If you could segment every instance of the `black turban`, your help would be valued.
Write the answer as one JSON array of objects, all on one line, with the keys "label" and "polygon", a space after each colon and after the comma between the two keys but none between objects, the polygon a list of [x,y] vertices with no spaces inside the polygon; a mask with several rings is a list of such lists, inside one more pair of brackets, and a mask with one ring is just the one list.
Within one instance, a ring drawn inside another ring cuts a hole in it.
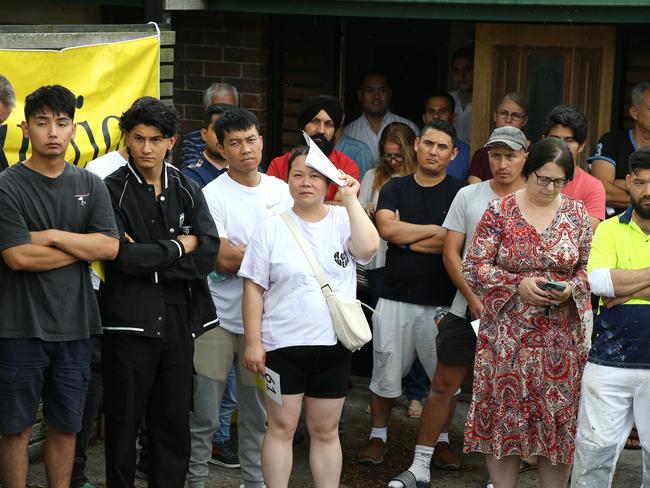
[{"label": "black turban", "polygon": [[324,95],[307,97],[301,104],[299,108],[297,117],[299,130],[303,130],[307,123],[311,121],[322,109],[330,116],[334,124],[335,130],[338,130],[343,120],[343,108],[341,103],[338,98]]}]

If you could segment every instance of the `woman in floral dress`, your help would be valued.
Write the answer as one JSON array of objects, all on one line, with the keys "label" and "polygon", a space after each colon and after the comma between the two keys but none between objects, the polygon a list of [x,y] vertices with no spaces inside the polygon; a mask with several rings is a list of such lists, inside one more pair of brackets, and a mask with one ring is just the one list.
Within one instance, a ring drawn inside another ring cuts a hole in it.
[{"label": "woman in floral dress", "polygon": [[[583,319],[589,297],[586,268],[592,233],[587,213],[582,203],[560,194],[561,189],[573,176],[573,158],[564,141],[547,137],[533,146],[523,169],[526,185],[522,190],[491,203],[480,221],[463,264],[463,275],[474,292],[481,297],[484,306],[478,337],[474,372],[473,397],[465,428],[465,452],[476,451],[485,453],[489,472],[496,488],[516,487],[520,459],[537,454],[540,480],[543,487],[564,487],[567,483],[573,458],[581,375],[587,358],[587,344]],[[563,291],[543,290],[541,284],[548,281],[560,282],[565,287]]]}]

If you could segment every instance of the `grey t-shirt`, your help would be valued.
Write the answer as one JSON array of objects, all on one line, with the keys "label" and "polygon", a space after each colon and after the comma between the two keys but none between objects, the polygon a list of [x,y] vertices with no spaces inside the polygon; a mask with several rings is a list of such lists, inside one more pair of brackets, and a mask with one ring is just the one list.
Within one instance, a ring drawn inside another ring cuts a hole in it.
[{"label": "grey t-shirt", "polygon": [[[458,192],[451,205],[442,226],[446,229],[465,234],[465,240],[463,248],[463,258],[467,249],[471,243],[476,227],[482,217],[489,202],[501,197],[493,191],[489,180],[476,184],[467,186],[463,188]],[[466,318],[467,301],[460,291],[457,291],[450,309],[450,312],[459,317]]]},{"label": "grey t-shirt", "polygon": [[[0,173],[0,250],[32,242],[30,232],[55,229],[76,233],[100,233],[117,238],[117,230],[108,191],[101,179],[87,171],[67,163],[62,174],[55,178],[49,178],[19,163]],[[48,341],[67,341],[80,339],[101,333],[100,317],[90,280],[88,263],[79,261],[58,269],[42,272],[14,271],[0,258],[0,338],[37,338]]]}]

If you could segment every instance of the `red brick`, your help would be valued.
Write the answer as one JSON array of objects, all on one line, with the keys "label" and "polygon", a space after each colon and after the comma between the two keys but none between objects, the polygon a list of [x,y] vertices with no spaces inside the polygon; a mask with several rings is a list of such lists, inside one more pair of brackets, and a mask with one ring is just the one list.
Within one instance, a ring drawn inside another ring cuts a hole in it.
[{"label": "red brick", "polygon": [[204,75],[209,76],[228,77],[241,78],[242,74],[242,65],[239,63],[208,62],[207,62],[204,65]]},{"label": "red brick", "polygon": [[208,87],[215,82],[222,82],[222,77],[191,76],[186,76],[186,86],[188,89],[204,91]]},{"label": "red brick", "polygon": [[206,39],[205,32],[201,30],[183,28],[176,31],[176,44],[196,44],[200,45],[205,44]]},{"label": "red brick", "polygon": [[257,109],[264,110],[266,109],[265,96],[261,94],[255,94],[257,95],[249,94],[242,94],[240,101],[240,105],[245,108],[252,109]]},{"label": "red brick", "polygon": [[182,59],[177,59],[174,65],[174,72],[183,75],[203,75],[203,63],[200,61],[190,61]]},{"label": "red brick", "polygon": [[198,90],[185,90],[176,88],[174,92],[174,101],[178,104],[199,105],[203,103],[203,95],[202,91]]},{"label": "red brick", "polygon": [[209,11],[174,11],[172,15],[172,28],[175,30],[186,28],[190,26],[194,29],[222,29],[226,28],[226,22],[224,16],[220,13]]},{"label": "red brick", "polygon": [[200,128],[201,124],[200,122],[185,120],[181,120],[180,123],[180,129],[182,135]]},{"label": "red brick", "polygon": [[226,47],[233,47],[237,48],[242,46],[242,32],[224,31],[206,31],[206,44],[219,46]]},{"label": "red brick", "polygon": [[252,79],[258,79],[262,78],[262,65],[258,64],[243,63],[242,66],[242,77]]},{"label": "red brick", "polygon": [[224,78],[224,82],[233,84],[233,85],[237,86],[239,92],[242,93],[258,94],[266,91],[266,80],[259,80],[243,78],[236,79],[230,78]]},{"label": "red brick", "polygon": [[263,46],[265,44],[264,41],[266,37],[266,30],[261,30],[259,31],[246,32],[242,33],[242,39],[241,46],[244,47],[255,48]]},{"label": "red brick", "polygon": [[175,57],[178,59],[193,60],[220,61],[223,61],[223,48],[215,46],[198,46],[184,45],[184,54]]},{"label": "red brick", "polygon": [[262,61],[263,57],[263,53],[261,49],[239,48],[224,48],[224,61],[257,63]]},{"label": "red brick", "polygon": [[185,105],[185,119],[188,120],[199,120],[199,121],[203,119],[205,109],[204,109],[203,105]]}]

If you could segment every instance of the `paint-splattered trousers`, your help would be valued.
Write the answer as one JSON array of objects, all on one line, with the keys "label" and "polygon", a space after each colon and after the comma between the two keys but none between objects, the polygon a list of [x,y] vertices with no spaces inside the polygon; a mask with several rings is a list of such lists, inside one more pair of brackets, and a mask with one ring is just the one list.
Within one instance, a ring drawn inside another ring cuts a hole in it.
[{"label": "paint-splattered trousers", "polygon": [[650,488],[650,369],[640,369],[605,366],[588,362],[582,380],[581,396],[577,430],[575,457],[571,480],[571,488],[607,488],[611,486],[617,461],[632,427],[635,422],[643,452],[643,487]]}]

